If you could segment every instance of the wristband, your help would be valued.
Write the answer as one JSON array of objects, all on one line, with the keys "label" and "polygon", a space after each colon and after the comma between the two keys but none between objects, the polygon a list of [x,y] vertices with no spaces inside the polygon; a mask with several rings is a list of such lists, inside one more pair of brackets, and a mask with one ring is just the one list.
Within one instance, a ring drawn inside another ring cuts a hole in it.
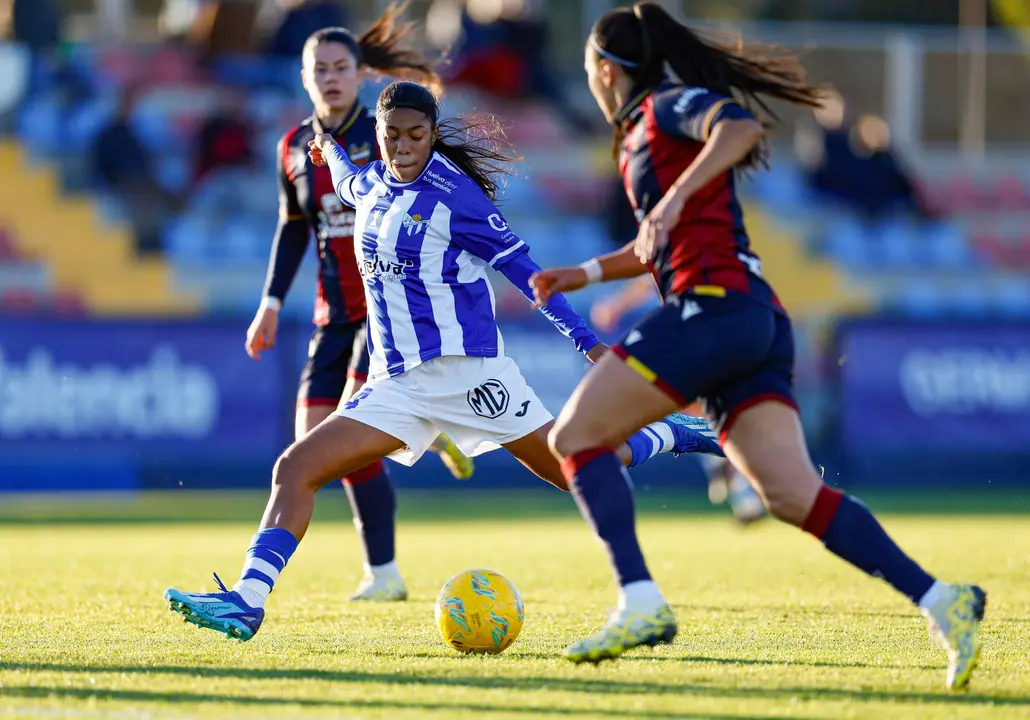
[{"label": "wristband", "polygon": [[260,307],[261,310],[265,310],[270,309],[278,312],[282,306],[282,302],[280,299],[273,296],[266,296],[261,300]]},{"label": "wristband", "polygon": [[593,258],[584,262],[579,266],[586,273],[587,279],[587,284],[591,284],[603,280],[603,269],[600,262],[597,258]]}]

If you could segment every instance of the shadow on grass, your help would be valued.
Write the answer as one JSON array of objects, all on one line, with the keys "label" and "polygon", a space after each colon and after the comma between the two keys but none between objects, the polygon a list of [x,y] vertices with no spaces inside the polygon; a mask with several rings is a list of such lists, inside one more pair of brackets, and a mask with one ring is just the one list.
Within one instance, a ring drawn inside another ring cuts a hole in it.
[{"label": "shadow on grass", "polygon": [[[234,704],[249,706],[297,706],[308,708],[368,710],[419,711],[442,713],[465,711],[487,714],[498,712],[593,717],[626,717],[627,711],[622,709],[574,708],[559,707],[543,704],[539,706],[506,704],[502,707],[492,704],[462,703],[458,704],[380,699],[338,699],[280,698],[222,694],[159,692],[140,690],[111,690],[67,687],[53,688],[28,686],[0,688],[0,697],[43,699],[50,698],[73,699],[85,701],[121,701],[139,703],[177,704],[192,703],[218,703],[225,707]],[[740,715],[715,715],[710,713],[652,712],[635,708],[631,712],[633,717],[646,718],[667,718],[673,720],[694,720],[700,718],[715,720],[740,720]],[[750,716],[762,720],[779,716]]]},{"label": "shadow on grass", "polygon": [[[785,700],[791,699],[860,702],[885,702],[958,705],[1030,706],[1030,696],[1015,696],[870,690],[863,691],[824,687],[733,687],[566,677],[489,677],[460,675],[450,672],[445,676],[294,668],[287,669],[168,666],[102,666],[0,662],[0,671],[66,672],[159,675],[163,674],[207,678],[230,678],[246,680],[301,680],[337,683],[372,683],[388,685],[421,685],[530,691],[543,689],[590,694],[675,694],[714,698]],[[7,687],[0,688],[0,696],[43,697],[51,696],[171,702],[226,702],[345,706],[435,710],[454,709],[460,706],[396,702],[388,700],[354,701],[239,697],[80,688]],[[549,712],[574,715],[624,715],[625,711],[614,712],[523,706],[504,708],[511,712]],[[770,661],[688,658],[687,661],[751,664],[763,664]],[[636,717],[694,718],[699,715],[635,712]],[[463,704],[461,708],[476,709]]]}]

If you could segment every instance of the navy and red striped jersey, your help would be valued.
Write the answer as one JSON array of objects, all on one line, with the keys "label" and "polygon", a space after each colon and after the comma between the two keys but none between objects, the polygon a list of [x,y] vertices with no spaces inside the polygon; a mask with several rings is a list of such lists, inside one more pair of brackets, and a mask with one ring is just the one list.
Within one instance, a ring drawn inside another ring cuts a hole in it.
[{"label": "navy and red striped jersey", "polygon": [[[334,189],[329,168],[313,166],[308,156],[308,143],[316,134],[310,117],[302,124],[286,133],[280,141],[278,157],[280,227],[300,221],[305,223],[304,245],[307,245],[308,227],[315,233],[319,263],[318,283],[314,319],[316,325],[363,321],[367,315],[363,281],[359,273],[354,251],[355,211],[340,201]],[[335,140],[357,166],[379,159],[374,116],[369,110],[356,104],[348,118],[334,134]],[[286,268],[282,274],[289,274],[285,288],[272,286],[274,271],[270,270],[266,294],[285,293],[296,267],[291,274]],[[277,246],[283,244],[285,237],[281,231],[277,238]]]},{"label": "navy and red striped jersey", "polygon": [[[622,123],[624,132],[619,165],[625,188],[639,222],[661,199],[677,179],[696,159],[715,125],[722,120],[753,118],[752,114],[734,100],[702,88],[667,83],[637,96],[620,111],[616,119]],[[654,260],[652,270],[663,298],[703,286],[718,292],[728,291],[748,294],[781,308],[772,290],[762,278],[759,259],[751,250],[736,189],[736,178],[733,171],[726,171],[686,201],[678,224],[669,231],[669,241]]]}]

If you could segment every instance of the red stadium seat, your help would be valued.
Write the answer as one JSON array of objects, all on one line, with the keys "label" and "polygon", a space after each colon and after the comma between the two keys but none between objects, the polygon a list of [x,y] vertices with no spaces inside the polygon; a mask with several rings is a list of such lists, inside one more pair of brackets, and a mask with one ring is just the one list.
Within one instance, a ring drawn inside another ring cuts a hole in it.
[{"label": "red stadium seat", "polygon": [[82,295],[77,292],[68,290],[60,290],[54,294],[49,303],[51,310],[57,314],[67,316],[78,316],[87,314],[87,305]]},{"label": "red stadium seat", "polygon": [[991,188],[990,197],[992,206],[998,209],[1013,210],[1030,209],[1030,195],[1028,195],[1027,188],[1021,178],[1013,175],[1007,175],[997,179]]},{"label": "red stadium seat", "polygon": [[0,310],[6,313],[17,314],[33,314],[40,310],[42,305],[41,300],[37,293],[27,289],[21,288],[15,288],[7,291],[0,295]]}]

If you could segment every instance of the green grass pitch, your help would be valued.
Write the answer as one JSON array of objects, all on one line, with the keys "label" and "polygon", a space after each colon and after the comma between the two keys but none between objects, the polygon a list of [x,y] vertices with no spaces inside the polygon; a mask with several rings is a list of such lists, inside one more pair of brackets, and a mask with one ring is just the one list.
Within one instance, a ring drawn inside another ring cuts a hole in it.
[{"label": "green grass pitch", "polygon": [[[341,491],[325,492],[311,530],[270,599],[265,626],[245,645],[179,622],[160,598],[165,586],[212,590],[211,570],[233,582],[264,500],[260,494],[173,493],[126,500],[26,503],[0,498],[0,717],[137,718],[537,718],[1006,718],[1030,717],[1030,496],[935,497],[933,514],[911,512],[928,505],[926,497],[869,500],[900,544],[943,578],[976,580],[990,592],[982,664],[969,692],[954,696],[944,692],[945,655],[929,641],[922,618],[882,582],[873,581],[826,553],[817,541],[771,521],[744,531],[691,496],[640,492],[640,530],[651,567],[677,612],[681,631],[674,645],[638,651],[599,667],[574,667],[559,657],[565,645],[598,628],[616,597],[603,551],[578,517],[570,498],[551,492],[470,491],[444,494],[403,493],[398,557],[412,596],[408,603],[388,605],[348,605],[343,601],[360,577],[360,554]],[[433,603],[439,587],[453,573],[470,566],[488,566],[512,578],[526,600],[526,623],[520,639],[500,657],[461,656],[443,645],[433,624]]]}]

